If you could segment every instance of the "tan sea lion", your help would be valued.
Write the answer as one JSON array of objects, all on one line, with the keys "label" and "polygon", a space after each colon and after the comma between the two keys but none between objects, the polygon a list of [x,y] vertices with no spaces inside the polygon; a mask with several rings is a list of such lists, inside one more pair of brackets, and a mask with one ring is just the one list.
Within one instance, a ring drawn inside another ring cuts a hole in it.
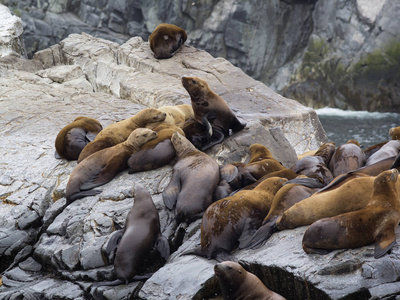
[{"label": "tan sea lion", "polygon": [[91,154],[102,149],[113,146],[125,141],[134,130],[138,128],[143,128],[150,124],[156,123],[164,121],[166,117],[166,113],[165,113],[153,108],[147,108],[142,110],[137,113],[132,117],[112,124],[103,129],[96,137],[93,141],[86,145],[79,156],[78,163],[79,163]]},{"label": "tan sea lion", "polygon": [[285,178],[289,180],[295,179],[296,178],[300,176],[292,170],[287,168],[284,168],[284,169],[276,171],[274,171],[263,176],[259,179],[253,183],[248,185],[241,189],[242,190],[249,190],[253,189],[257,186],[263,181],[268,178],[274,177],[278,177]]},{"label": "tan sea lion", "polygon": [[304,186],[300,184],[287,183],[280,189],[277,192],[273,197],[270,209],[267,215],[264,219],[261,226],[257,230],[250,239],[247,244],[243,245],[243,248],[256,248],[262,245],[266,241],[267,241],[272,234],[277,231],[276,224],[277,219],[281,216],[284,212],[295,204],[309,197],[315,193],[319,188],[312,188]]},{"label": "tan sea lion", "polygon": [[337,148],[332,156],[329,164],[329,168],[331,171],[334,177],[336,177],[347,172],[359,169],[365,165],[366,159],[365,154],[356,140],[352,139],[347,142],[347,143],[342,145]]},{"label": "tan sea lion", "polygon": [[187,39],[187,35],[185,31],[181,28],[177,26],[172,24],[162,23],[157,26],[154,30],[149,37],[149,41],[150,47],[154,54],[155,58],[160,59],[164,59],[172,57],[176,52],[183,44]]},{"label": "tan sea lion", "polygon": [[76,118],[73,122],[67,125],[61,129],[56,138],[55,143],[56,152],[55,154],[56,158],[63,158],[69,160],[74,160],[78,159],[79,155],[84,147],[90,142],[94,140],[95,136],[102,130],[102,125],[96,120],[92,118],[80,116]]},{"label": "tan sea lion", "polygon": [[279,177],[272,177],[264,181],[253,190],[240,191],[232,196],[219,200],[211,204],[206,210],[203,216],[201,226],[201,242],[200,249],[195,249],[192,253],[200,255],[209,258],[216,258],[221,261],[226,254],[230,252],[238,246],[245,245],[260,225],[262,221],[268,213],[274,196],[287,180]]},{"label": "tan sea lion", "polygon": [[285,211],[282,215],[276,222],[277,230],[292,229],[297,227],[309,225],[318,220],[323,218],[335,216],[344,213],[361,209],[363,208],[371,201],[373,192],[373,187],[381,181],[387,180],[385,172],[383,172],[375,177],[371,176],[361,177],[353,179],[334,189],[316,193],[294,205]]},{"label": "tan sea lion", "polygon": [[328,184],[333,178],[332,174],[328,167],[330,160],[332,156],[335,151],[335,142],[330,142],[328,143],[324,143],[313,156],[306,156],[297,162],[291,169],[298,174],[317,179],[321,182],[323,186]]},{"label": "tan sea lion", "polygon": [[374,153],[369,157],[368,158],[364,166],[368,166],[387,158],[392,157],[396,157],[399,155],[400,149],[400,140],[390,140],[382,146],[379,150]]},{"label": "tan sea lion", "polygon": [[163,200],[166,207],[171,210],[175,207],[176,219],[176,223],[185,222],[190,223],[197,218],[201,217],[207,207],[211,204],[214,191],[220,179],[219,167],[215,160],[206,154],[196,149],[190,141],[177,132],[172,135],[171,141],[176,152],[177,161],[173,168],[172,178],[169,184],[163,192]]},{"label": "tan sea lion", "polygon": [[129,172],[130,173],[152,170],[163,166],[169,163],[175,156],[175,150],[172,144],[171,139],[174,132],[178,132],[184,136],[183,130],[179,127],[173,124],[169,123],[162,123],[153,129],[157,134],[157,138],[154,139],[146,143],[141,147],[139,151],[132,154],[128,160]]},{"label": "tan sea lion", "polygon": [[389,135],[392,140],[400,140],[400,127],[391,127],[389,131]]},{"label": "tan sea lion", "polygon": [[93,190],[93,188],[104,184],[112,180],[117,173],[127,168],[127,162],[132,153],[139,151],[140,148],[144,143],[157,137],[157,133],[147,128],[138,128],[131,133],[126,141],[111,147],[103,149],[92,154],[75,167],[69,178],[66,189],[66,193],[67,205],[68,205],[77,199],[87,196],[93,196],[102,192],[99,190]]},{"label": "tan sea lion", "polygon": [[224,300],[242,300],[246,299],[251,300],[286,300],[284,297],[268,289],[257,276],[247,271],[238,263],[231,261],[227,261],[216,264],[214,267],[214,271],[220,283],[222,295]]},{"label": "tan sea lion", "polygon": [[164,106],[157,108],[159,110],[166,113],[166,117],[164,121],[164,123],[168,123],[176,125],[182,128],[186,121],[187,121],[194,117],[194,114],[192,106],[188,104],[181,104],[183,105],[168,106]]},{"label": "tan sea lion", "polygon": [[228,105],[221,97],[212,91],[206,81],[197,77],[182,77],[182,84],[189,94],[191,98],[191,102],[194,112],[194,118],[198,123],[203,124],[205,115],[210,112],[214,113],[214,118],[210,121],[213,132],[211,139],[204,144],[201,148],[203,151],[220,142],[227,136],[229,136],[229,132],[230,128],[234,132],[238,132],[244,128],[246,124],[240,122]]},{"label": "tan sea lion", "polygon": [[321,219],[311,224],[304,234],[302,243],[304,251],[308,253],[325,253],[330,250],[348,248],[355,248],[375,243],[375,252],[374,257],[378,258],[382,256],[390,250],[396,240],[395,229],[399,225],[400,219],[400,200],[396,185],[399,173],[397,169],[393,169],[384,172],[379,175],[380,180],[375,180],[372,198],[366,207],[359,210],[338,215],[334,217]]}]

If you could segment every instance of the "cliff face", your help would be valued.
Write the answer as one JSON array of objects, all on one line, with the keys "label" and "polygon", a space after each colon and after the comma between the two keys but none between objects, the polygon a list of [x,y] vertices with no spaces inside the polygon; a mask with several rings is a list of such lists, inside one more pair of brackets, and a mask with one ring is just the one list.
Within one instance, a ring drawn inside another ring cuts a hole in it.
[{"label": "cliff face", "polygon": [[24,37],[28,55],[58,42],[73,32],[84,32],[120,43],[132,36],[140,36],[146,40],[151,31],[161,22],[173,23],[185,29],[189,34],[188,44],[207,51],[216,57],[224,57],[254,78],[260,80],[279,92],[314,108],[329,106],[345,109],[380,111],[398,111],[400,103],[399,79],[400,53],[399,35],[400,5],[399,1],[381,0],[294,0],[250,1],[238,0],[172,1],[78,0],[62,0],[26,1],[2,0],[1,2],[11,7],[24,21]]}]

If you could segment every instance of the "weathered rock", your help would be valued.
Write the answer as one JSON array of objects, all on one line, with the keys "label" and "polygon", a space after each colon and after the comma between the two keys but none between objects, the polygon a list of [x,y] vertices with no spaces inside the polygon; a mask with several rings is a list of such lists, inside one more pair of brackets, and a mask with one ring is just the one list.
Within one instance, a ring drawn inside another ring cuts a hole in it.
[{"label": "weathered rock", "polygon": [[[174,251],[184,242],[178,253],[198,242],[200,219],[188,226],[172,227],[173,213],[164,207],[161,194],[171,178],[173,162],[157,170],[132,174],[123,171],[110,182],[100,187],[102,194],[77,200],[65,208],[65,189],[69,175],[77,163],[54,159],[54,141],[59,130],[80,115],[96,118],[104,126],[131,116],[145,107],[191,103],[180,81],[182,76],[188,74],[205,78],[215,92],[224,98],[247,127],[206,152],[221,164],[248,160],[248,147],[255,142],[265,144],[284,165],[289,166],[296,161],[296,153],[318,148],[327,138],[314,111],[275,93],[261,83],[252,79],[222,58],[214,58],[205,52],[186,46],[170,60],[156,61],[147,44],[138,36],[121,45],[84,34],[74,34],[51,48],[38,52],[33,60],[13,59],[1,60],[0,68],[1,104],[0,134],[1,140],[0,177],[0,240],[2,283],[0,287],[0,297],[7,299],[29,298],[90,299],[101,297],[115,299],[126,297],[153,299],[190,299],[219,292],[212,268],[214,262],[191,256],[177,257],[166,264],[155,251],[150,252],[143,273],[156,272],[145,284],[133,283],[125,286],[90,288],[94,282],[115,279],[111,258],[105,251],[108,242],[114,231],[124,228],[126,216],[134,201],[132,188],[138,182],[149,190],[159,212],[162,233],[169,238]],[[363,265],[365,275],[385,272],[386,276],[377,275],[381,279],[365,281],[362,286],[365,293],[382,294],[381,290],[368,291],[382,284],[389,284],[395,280],[399,249],[395,247],[390,255],[381,260],[375,260],[361,255],[356,267],[341,266],[349,259],[340,259],[316,266],[301,249],[302,229],[277,234],[273,243],[258,251],[239,251],[234,255],[266,273],[276,270],[279,281],[281,272],[292,278],[298,287],[288,298],[305,294],[304,276],[318,293],[338,298],[337,288],[326,283],[331,280],[331,270],[342,269],[352,272]],[[359,254],[373,246],[342,253]],[[346,284],[344,291],[351,293],[360,293]],[[302,264],[290,269],[298,257]],[[281,255],[290,252],[287,264]],[[287,235],[291,236],[289,245],[285,242]],[[273,264],[268,264],[267,255]]]},{"label": "weathered rock", "polygon": [[10,10],[5,6],[0,4],[0,57],[3,57],[9,55],[13,52],[23,56],[25,55],[24,48],[22,40],[23,28],[22,24],[21,19],[16,16],[11,15]]}]

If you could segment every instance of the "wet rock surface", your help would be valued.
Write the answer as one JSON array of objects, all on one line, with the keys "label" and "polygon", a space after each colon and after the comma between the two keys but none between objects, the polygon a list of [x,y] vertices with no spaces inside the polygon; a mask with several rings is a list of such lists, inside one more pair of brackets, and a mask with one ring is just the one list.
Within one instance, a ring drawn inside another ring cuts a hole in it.
[{"label": "wet rock surface", "polygon": [[[248,160],[248,146],[255,142],[265,144],[285,166],[291,166],[296,160],[296,154],[317,148],[326,138],[315,112],[291,100],[276,94],[263,84],[252,79],[222,58],[214,58],[205,52],[186,46],[171,59],[159,61],[155,60],[146,42],[137,36],[122,45],[83,34],[74,34],[56,45],[37,53],[32,60],[6,57],[0,59],[1,114],[0,175],[0,270],[1,274],[0,299],[123,299],[127,297],[135,299],[191,299],[214,298],[219,289],[213,273],[214,261],[191,256],[178,256],[180,252],[199,242],[200,219],[185,229],[172,227],[173,214],[164,207],[161,194],[171,177],[173,163],[153,171],[129,174],[125,170],[110,182],[100,187],[102,194],[77,200],[65,208],[65,187],[76,162],[54,159],[54,141],[59,130],[80,115],[95,118],[104,126],[131,116],[143,108],[190,103],[190,99],[180,82],[181,77],[188,74],[206,79],[214,91],[224,98],[247,127],[208,151],[220,164]],[[304,228],[276,233],[265,246],[258,250],[235,251],[234,255],[260,276],[267,285],[289,299],[307,298],[308,293],[339,300],[353,294],[388,297],[396,292],[399,270],[400,249],[396,244],[391,253],[378,260],[372,259],[373,246],[349,251],[337,251],[325,256],[306,255],[301,248],[301,240]],[[123,228],[126,216],[134,201],[133,187],[137,183],[142,184],[151,194],[159,212],[162,232],[179,249],[172,260],[166,263],[155,253],[150,253],[143,272],[156,272],[148,281],[117,286],[92,288],[93,282],[114,280],[112,257],[105,252],[108,242],[115,231]]]}]

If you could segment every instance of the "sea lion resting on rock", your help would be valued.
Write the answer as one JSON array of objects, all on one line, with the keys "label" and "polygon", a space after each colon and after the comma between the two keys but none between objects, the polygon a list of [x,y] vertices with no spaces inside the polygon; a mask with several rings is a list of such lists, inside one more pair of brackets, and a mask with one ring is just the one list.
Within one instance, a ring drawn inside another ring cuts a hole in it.
[{"label": "sea lion resting on rock", "polygon": [[186,31],[176,25],[163,23],[157,26],[154,30],[149,37],[149,41],[150,47],[154,54],[155,58],[160,59],[164,59],[172,57],[176,52],[183,44],[187,40],[187,36]]},{"label": "sea lion resting on rock", "polygon": [[213,158],[195,148],[188,139],[177,132],[172,135],[171,141],[175,149],[178,161],[174,166],[171,180],[169,184],[163,192],[163,200],[166,207],[171,210],[176,206],[176,223],[187,222],[191,222],[202,215],[207,207],[211,204],[214,191],[220,179],[219,166]]},{"label": "sea lion resting on rock", "polygon": [[238,263],[231,261],[224,261],[226,262],[219,263],[214,266],[214,271],[220,283],[222,295],[224,300],[242,300],[246,299],[251,300],[286,300],[285,298],[267,288],[257,276],[247,271]]},{"label": "sea lion resting on rock", "polygon": [[176,125],[182,128],[185,123],[185,122],[194,117],[194,114],[192,106],[188,104],[181,104],[183,105],[169,106],[163,106],[158,108],[158,111],[159,110],[166,113],[166,117],[164,121],[164,123],[168,123]]},{"label": "sea lion resting on rock", "polygon": [[399,173],[397,169],[393,169],[384,172],[379,175],[380,180],[375,180],[373,194],[371,200],[365,208],[355,211],[342,214],[334,217],[321,219],[311,224],[304,234],[302,245],[306,253],[325,253],[335,249],[350,248],[355,248],[375,243],[375,252],[374,257],[378,258],[382,256],[390,250],[396,240],[395,229],[399,224],[400,220],[400,201],[396,185]]},{"label": "sea lion resting on rock", "polygon": [[347,143],[342,145],[337,148],[332,156],[329,164],[329,168],[331,171],[334,177],[336,177],[347,172],[359,169],[365,165],[366,159],[365,154],[356,140],[352,139],[347,142]]},{"label": "sea lion resting on rock", "polygon": [[135,129],[139,128],[143,128],[150,124],[164,121],[166,117],[166,113],[153,108],[147,108],[142,110],[137,113],[132,117],[112,124],[103,129],[96,137],[93,141],[86,145],[79,156],[78,163],[90,155],[95,152],[118,144],[124,142]]},{"label": "sea lion resting on rock", "polygon": [[367,159],[365,166],[369,166],[387,158],[391,157],[395,157],[399,155],[400,149],[400,140],[390,140],[381,147]]},{"label": "sea lion resting on rock", "polygon": [[56,158],[64,158],[68,160],[74,160],[78,159],[79,155],[84,147],[90,142],[93,141],[96,136],[102,129],[102,125],[96,120],[92,118],[80,116],[76,118],[73,122],[67,125],[61,129],[56,138],[55,143],[56,152],[55,154]]},{"label": "sea lion resting on rock", "polygon": [[213,131],[211,140],[204,144],[201,148],[203,151],[218,143],[222,142],[223,138],[229,135],[230,128],[234,132],[238,132],[244,128],[246,124],[240,122],[228,105],[221,97],[213,92],[205,80],[197,77],[182,77],[182,84],[189,94],[191,98],[191,101],[194,112],[194,118],[198,123],[203,124],[203,118],[207,113],[212,112],[215,114],[215,118],[210,121]]},{"label": "sea lion resting on rock", "polygon": [[112,180],[117,173],[127,168],[127,162],[132,153],[138,151],[143,144],[157,137],[157,133],[147,128],[138,128],[131,133],[126,141],[114,146],[95,152],[84,160],[74,168],[69,178],[66,189],[66,195],[67,205],[68,205],[77,199],[87,196],[94,196],[102,192],[98,190],[93,190],[93,188],[104,184]]},{"label": "sea lion resting on rock", "polygon": [[154,139],[146,143],[141,147],[139,151],[132,154],[128,160],[129,172],[130,173],[152,170],[163,166],[169,163],[175,156],[175,150],[172,144],[171,139],[174,132],[178,132],[184,136],[183,130],[179,127],[175,125],[168,123],[163,123],[154,128],[157,133],[157,138]]},{"label": "sea lion resting on rock", "polygon": [[246,244],[257,229],[269,211],[274,196],[287,180],[279,177],[274,177],[265,180],[253,190],[240,191],[232,196],[219,200],[213,203],[208,207],[203,216],[201,226],[201,247],[185,252],[186,255],[191,253],[209,258],[216,258],[219,260],[224,260],[227,254],[238,246],[240,247]]}]

